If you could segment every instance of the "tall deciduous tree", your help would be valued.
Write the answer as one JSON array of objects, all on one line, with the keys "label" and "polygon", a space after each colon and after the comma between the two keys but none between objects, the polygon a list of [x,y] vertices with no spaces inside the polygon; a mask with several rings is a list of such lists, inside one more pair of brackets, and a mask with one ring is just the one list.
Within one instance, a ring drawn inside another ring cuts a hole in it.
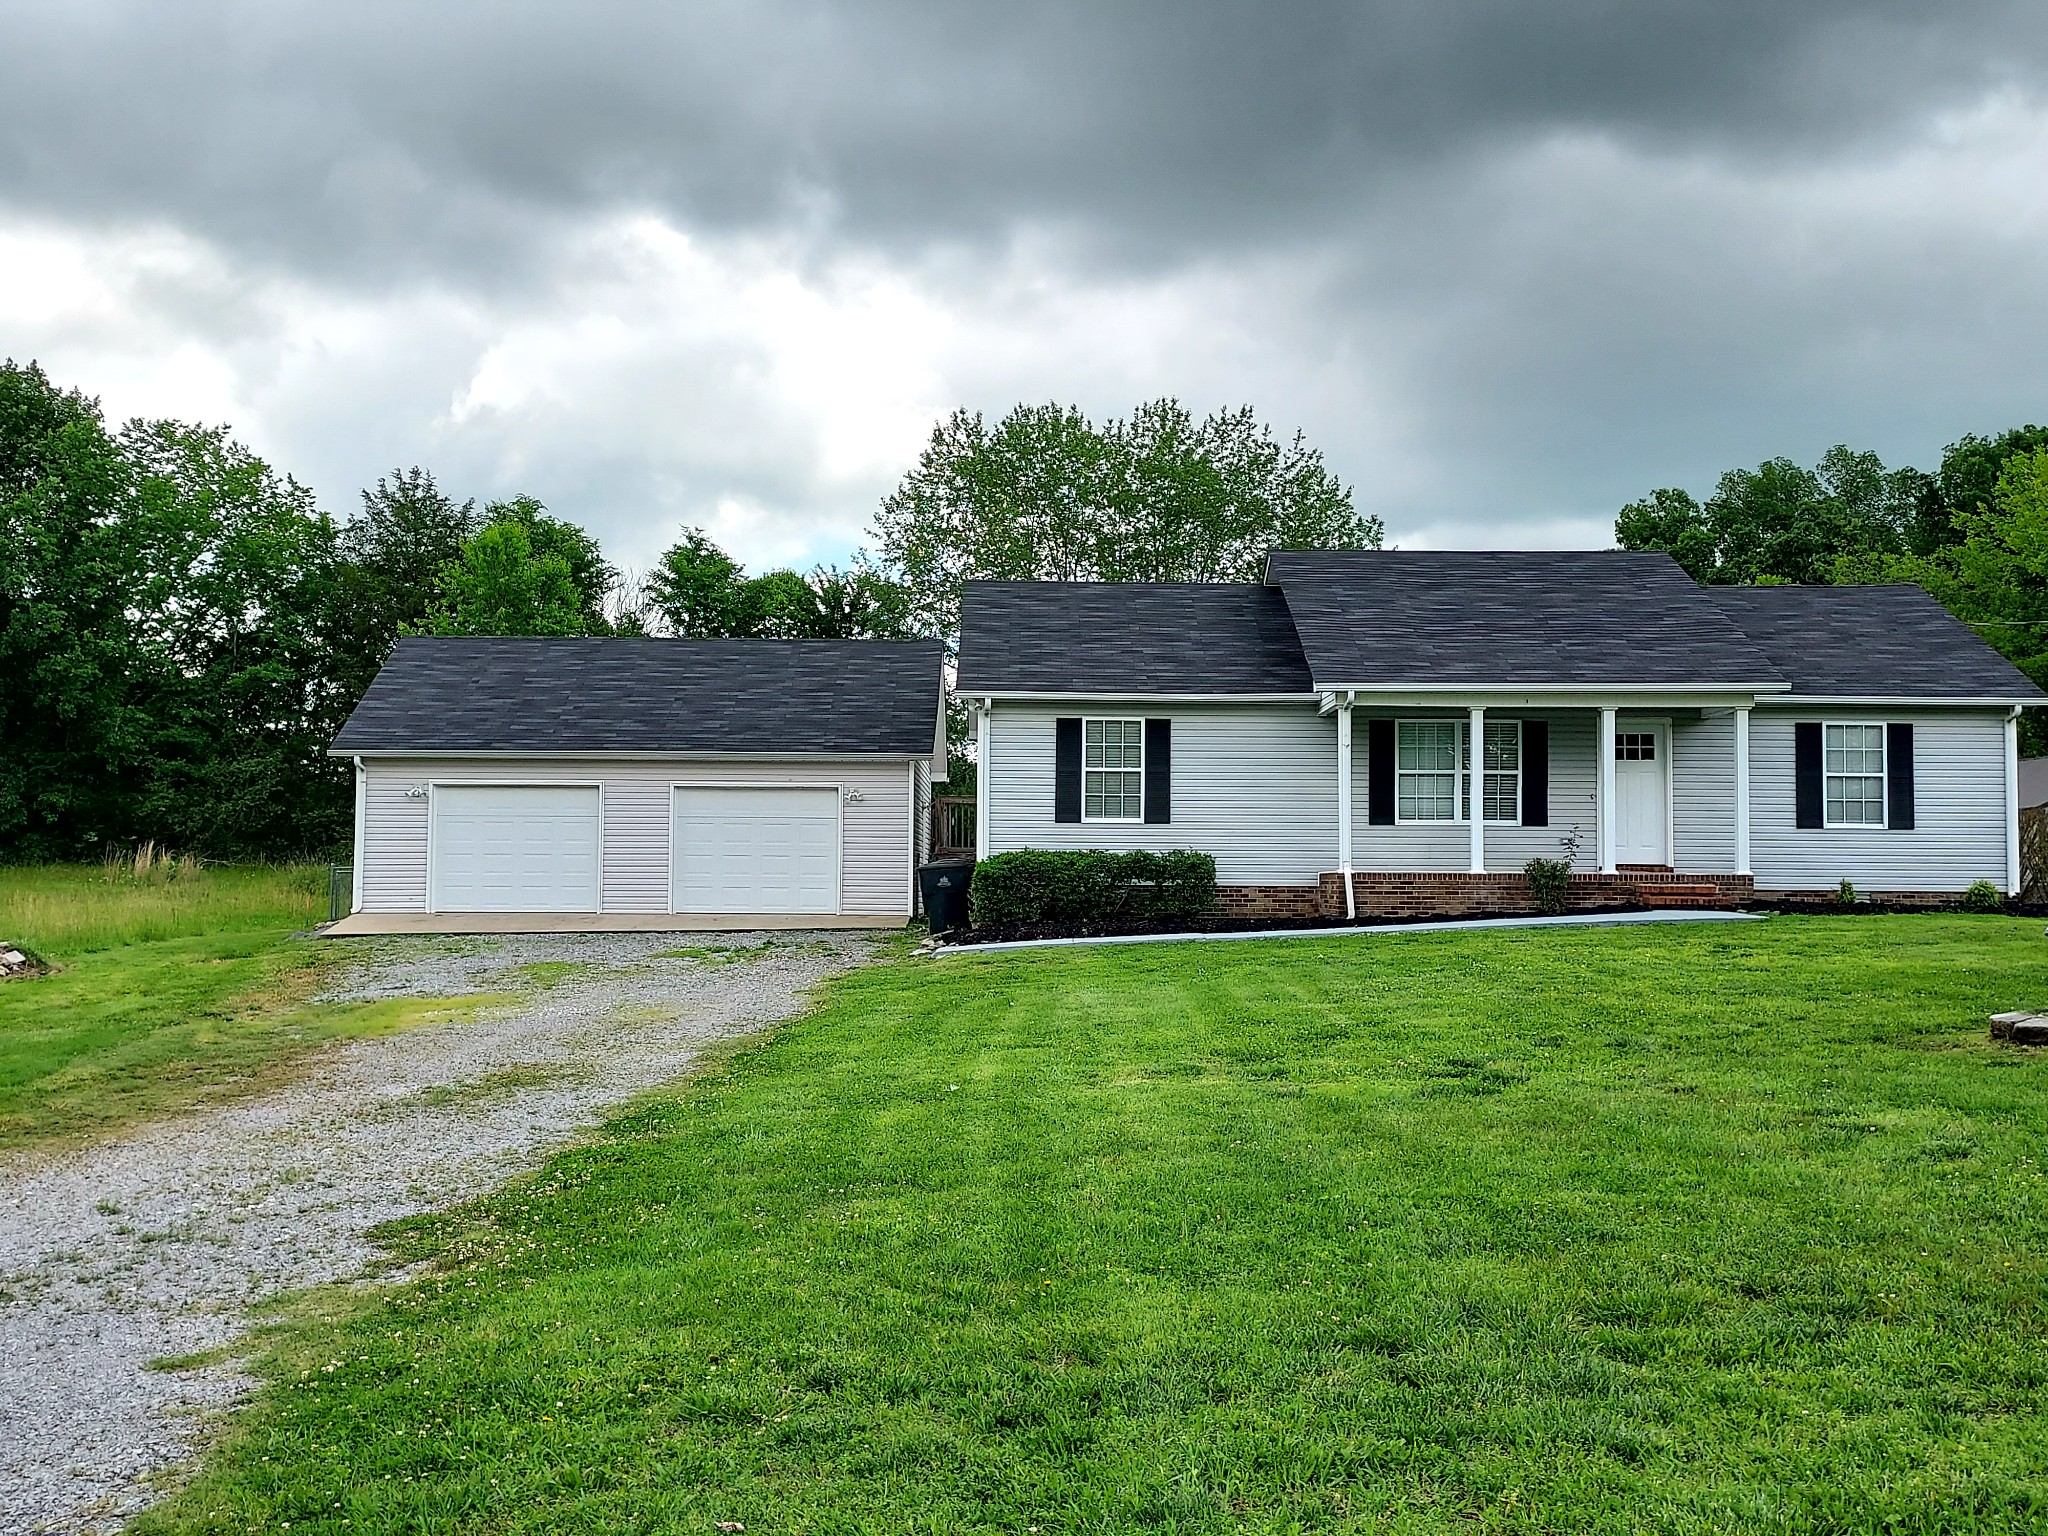
[{"label": "tall deciduous tree", "polygon": [[579,527],[548,515],[537,499],[524,496],[486,506],[481,527],[463,542],[458,557],[441,570],[438,599],[422,626],[433,633],[467,635],[600,635],[612,632],[604,612],[606,597],[618,582],[617,573],[605,562],[596,540]]},{"label": "tall deciduous tree", "polygon": [[95,853],[104,842],[151,837],[216,853],[298,853],[336,840],[347,808],[339,772],[322,753],[350,698],[336,680],[327,626],[335,533],[301,486],[277,474],[218,429],[142,421],[110,434],[92,400],[54,387],[37,367],[0,366],[0,855],[51,859]]},{"label": "tall deciduous tree", "polygon": [[1917,517],[1927,478],[1914,470],[1887,471],[1877,455],[1836,446],[1811,470],[1782,457],[1723,474],[1713,496],[1702,506],[1683,490],[1668,487],[1624,508],[1616,520],[1617,543],[1624,549],[1662,549],[1672,554],[1696,579],[1706,583],[1827,582],[1837,558],[1846,551],[1901,553]]},{"label": "tall deciduous tree", "polygon": [[1385,533],[1379,519],[1357,513],[1351,495],[1299,433],[1284,444],[1246,408],[1214,414],[1199,422],[1176,400],[1166,398],[1098,427],[1072,406],[1019,406],[991,428],[978,413],[959,411],[938,424],[918,463],[882,505],[874,529],[881,565],[907,592],[910,622],[922,632],[949,637],[957,632],[960,585],[967,579],[1254,581],[1270,548],[1378,547]]},{"label": "tall deciduous tree", "polygon": [[781,568],[753,578],[700,529],[689,529],[663,556],[643,582],[651,606],[668,632],[685,637],[840,639],[891,639],[907,634],[907,604],[903,591],[875,570],[859,562],[850,570],[819,566],[807,575]]},{"label": "tall deciduous tree", "polygon": [[459,503],[441,491],[431,473],[418,467],[397,469],[363,492],[361,512],[340,528],[332,639],[342,674],[359,696],[388,656],[398,636],[424,628],[436,602],[444,569],[460,559],[464,542],[477,530],[479,520],[473,500]]}]

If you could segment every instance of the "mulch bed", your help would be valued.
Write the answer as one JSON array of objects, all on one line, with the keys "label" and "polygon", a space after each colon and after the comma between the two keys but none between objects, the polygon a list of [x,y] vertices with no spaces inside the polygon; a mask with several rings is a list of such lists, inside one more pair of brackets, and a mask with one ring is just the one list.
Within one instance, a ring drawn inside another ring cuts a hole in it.
[{"label": "mulch bed", "polygon": [[[1323,929],[1392,928],[1431,922],[1481,920],[1473,914],[1447,912],[1424,915],[1346,918],[1257,918],[1212,916],[1188,918],[1122,918],[1024,924],[962,929],[934,936],[945,947],[968,947],[999,942],[1088,937],[1124,937],[1166,934],[1218,934],[1252,932],[1310,932]],[[1848,906],[1832,901],[1748,901],[1733,910],[1791,915],[1850,916],[1963,912],[1961,905],[1889,905],[1867,901]],[[1568,916],[1597,916],[1663,910],[1638,902],[1572,909]],[[2005,915],[2048,919],[2048,903],[2008,903],[2003,909]],[[1545,915],[1533,910],[1480,914],[1484,918],[1535,917]]]},{"label": "mulch bed", "polygon": [[[1167,918],[1124,918],[997,926],[956,930],[936,937],[942,945],[964,947],[997,942],[1085,937],[1127,937],[1159,934],[1273,932],[1392,927],[1424,923],[1473,919],[1473,913],[1443,913],[1377,917],[1362,915],[1357,918],[1262,918],[1211,916]],[[1573,909],[1571,916],[1592,916],[1653,910],[1644,904],[1632,903]],[[1543,915],[1531,909],[1523,912],[1484,913],[1487,918],[1530,917]]]}]

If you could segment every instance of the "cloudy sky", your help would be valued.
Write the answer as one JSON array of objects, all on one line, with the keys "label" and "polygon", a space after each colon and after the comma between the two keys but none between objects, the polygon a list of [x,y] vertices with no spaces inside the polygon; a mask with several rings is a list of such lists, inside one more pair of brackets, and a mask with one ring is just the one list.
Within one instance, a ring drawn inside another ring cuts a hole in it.
[{"label": "cloudy sky", "polygon": [[694,523],[754,563],[844,557],[944,411],[1053,399],[1104,414],[1168,393],[1201,410],[1247,402],[1283,431],[1301,427],[1403,545],[1482,547],[1605,545],[1617,506],[1663,483],[1706,489],[1719,469],[1781,453],[1809,461],[1837,440],[1925,466],[1959,434],[2048,418],[2048,34],[2038,1],[1852,4],[1825,0],[1360,0],[1356,3],[766,4],[0,0],[0,349],[101,397],[109,412],[223,421],[343,514],[380,471],[419,462],[465,496],[529,490],[639,565]]}]

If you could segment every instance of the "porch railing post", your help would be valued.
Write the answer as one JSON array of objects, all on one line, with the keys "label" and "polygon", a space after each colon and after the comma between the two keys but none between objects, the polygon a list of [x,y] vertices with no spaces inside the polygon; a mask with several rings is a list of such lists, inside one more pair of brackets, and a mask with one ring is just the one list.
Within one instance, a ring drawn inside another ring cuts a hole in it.
[{"label": "porch railing post", "polygon": [[1469,852],[1470,873],[1483,874],[1486,868],[1484,830],[1484,707],[1472,707],[1469,711],[1469,739],[1470,765],[1468,782],[1470,847]]},{"label": "porch railing post", "polygon": [[1356,919],[1353,885],[1353,789],[1352,698],[1347,694],[1336,709],[1337,757],[1337,849],[1339,870],[1344,886],[1346,920]]}]

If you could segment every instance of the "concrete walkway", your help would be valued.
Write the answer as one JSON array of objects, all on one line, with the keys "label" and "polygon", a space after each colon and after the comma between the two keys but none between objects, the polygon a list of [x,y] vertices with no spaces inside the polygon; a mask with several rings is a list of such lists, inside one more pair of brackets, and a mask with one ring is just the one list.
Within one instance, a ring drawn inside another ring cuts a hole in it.
[{"label": "concrete walkway", "polygon": [[1061,938],[942,946],[934,952],[940,955],[968,955],[1028,948],[1289,939],[1317,939],[1370,935],[1394,936],[1418,933],[1579,926],[1620,926],[1657,923],[1741,922],[1766,920],[1769,914],[1708,910],[1679,909],[1624,913],[1474,919],[1322,928]]},{"label": "concrete walkway", "polygon": [[415,934],[474,935],[496,934],[820,931],[902,929],[908,921],[903,916],[791,914],[392,913],[356,913],[315,929],[317,936],[337,938]]}]

